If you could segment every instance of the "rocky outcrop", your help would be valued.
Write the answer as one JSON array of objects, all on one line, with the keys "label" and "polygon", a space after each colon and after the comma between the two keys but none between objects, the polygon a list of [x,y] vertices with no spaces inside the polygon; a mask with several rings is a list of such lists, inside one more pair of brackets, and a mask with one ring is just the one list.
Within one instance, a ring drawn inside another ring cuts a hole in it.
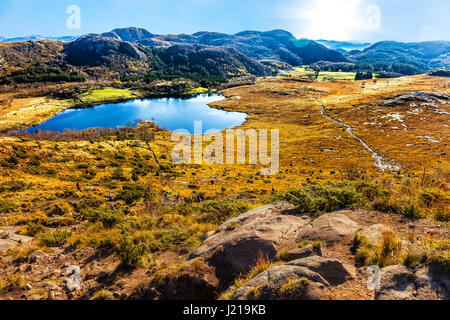
[{"label": "rocky outcrop", "polygon": [[343,214],[337,213],[329,213],[321,216],[302,228],[299,233],[298,242],[305,240],[319,240],[331,243],[338,241],[344,238],[353,237],[356,231],[360,230],[360,226],[355,222]]},{"label": "rocky outcrop", "polygon": [[243,286],[237,289],[233,298],[237,300],[242,299],[262,299],[267,300],[290,299],[327,299],[328,295],[327,288],[331,286],[340,284],[354,277],[350,267],[346,266],[336,259],[327,259],[317,256],[308,257],[289,262],[281,266],[275,266],[253,278]]},{"label": "rocky outcrop", "polygon": [[155,278],[147,287],[137,289],[131,296],[130,299],[154,299],[157,297],[164,300],[193,300],[216,299],[218,295],[219,280],[215,276],[213,268],[203,263],[202,259],[197,259],[187,263],[179,270],[175,273]]},{"label": "rocky outcrop", "polygon": [[[330,285],[321,275],[303,266],[291,265],[283,265],[274,267],[258,275],[243,286],[236,290],[233,300],[254,299],[271,300],[288,299],[319,300],[325,298],[324,289]],[[293,288],[293,292],[289,292],[288,286]]]},{"label": "rocky outcrop", "polygon": [[17,231],[17,228],[11,227],[1,227],[0,230],[0,253],[8,251],[10,249],[22,244],[26,244],[31,242],[34,239],[31,237],[25,236],[14,233]]},{"label": "rocky outcrop", "polygon": [[441,299],[446,300],[450,299],[450,276],[436,266],[423,266],[414,272],[403,266],[398,265],[394,265],[383,268],[380,273],[381,279],[381,287],[376,293],[376,300],[439,300]]},{"label": "rocky outcrop", "polygon": [[351,266],[347,266],[343,264],[337,259],[326,259],[319,256],[313,256],[309,257],[296,260],[292,261],[285,264],[294,266],[305,267],[319,274],[331,284],[339,284],[344,282],[352,278],[355,272]]},{"label": "rocky outcrop", "polygon": [[107,37],[103,37],[88,35],[89,36],[84,36],[69,44],[63,51],[66,55],[66,58],[69,63],[76,66],[94,66],[103,64],[112,59],[127,58],[141,60],[146,59],[146,55],[134,45],[131,43],[122,41]]},{"label": "rocky outcrop", "polygon": [[199,257],[203,257],[210,266],[215,267],[218,278],[225,282],[229,282],[242,273],[249,271],[260,254],[267,256],[272,262],[276,258],[278,251],[282,248],[296,247],[295,241],[299,231],[309,222],[309,218],[292,215],[293,206],[285,202],[280,202],[261,207],[243,214],[236,218],[230,220],[224,224],[217,230],[215,234],[207,238],[205,242],[191,255],[190,260]]}]

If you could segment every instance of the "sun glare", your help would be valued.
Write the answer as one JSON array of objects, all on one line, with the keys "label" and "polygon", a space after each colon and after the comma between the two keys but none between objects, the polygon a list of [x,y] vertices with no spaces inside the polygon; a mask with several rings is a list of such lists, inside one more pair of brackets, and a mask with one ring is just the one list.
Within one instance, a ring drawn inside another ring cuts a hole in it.
[{"label": "sun glare", "polygon": [[303,37],[311,39],[322,39],[345,40],[350,40],[355,32],[365,27],[366,21],[366,11],[363,7],[363,0],[344,0],[340,1],[330,0],[315,0],[307,7],[300,9],[299,18],[310,22],[306,31],[300,34]]}]

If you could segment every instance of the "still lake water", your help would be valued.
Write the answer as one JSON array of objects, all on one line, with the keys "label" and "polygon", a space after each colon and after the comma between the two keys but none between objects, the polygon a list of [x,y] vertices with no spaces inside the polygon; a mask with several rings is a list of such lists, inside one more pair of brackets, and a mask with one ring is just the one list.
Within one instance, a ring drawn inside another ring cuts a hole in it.
[{"label": "still lake water", "polygon": [[248,115],[243,113],[229,112],[212,108],[207,105],[210,103],[223,100],[223,96],[218,94],[210,95],[205,94],[196,96],[189,98],[171,98],[139,99],[118,103],[104,104],[86,108],[78,108],[68,109],[43,123],[37,126],[27,129],[28,133],[34,133],[39,129],[43,131],[55,131],[62,132],[66,129],[79,130],[96,127],[111,128],[116,128],[120,126],[126,126],[127,122],[132,122],[138,119],[146,121],[153,121],[161,127],[168,130],[173,131],[180,129],[184,129],[192,133],[194,132],[194,121],[202,121],[202,125],[203,133],[209,130],[216,132],[229,128],[238,126],[245,122]]}]

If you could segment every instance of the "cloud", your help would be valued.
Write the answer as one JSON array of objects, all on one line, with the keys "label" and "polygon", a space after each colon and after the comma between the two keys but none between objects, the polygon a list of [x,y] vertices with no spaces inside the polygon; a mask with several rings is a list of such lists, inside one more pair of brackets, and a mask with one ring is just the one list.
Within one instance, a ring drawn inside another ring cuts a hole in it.
[{"label": "cloud", "polygon": [[306,28],[296,34],[306,38],[317,39],[349,40],[362,32],[381,30],[381,10],[379,6],[367,3],[366,0],[314,0],[307,3],[298,3],[297,7],[291,8],[296,15],[297,20]]}]

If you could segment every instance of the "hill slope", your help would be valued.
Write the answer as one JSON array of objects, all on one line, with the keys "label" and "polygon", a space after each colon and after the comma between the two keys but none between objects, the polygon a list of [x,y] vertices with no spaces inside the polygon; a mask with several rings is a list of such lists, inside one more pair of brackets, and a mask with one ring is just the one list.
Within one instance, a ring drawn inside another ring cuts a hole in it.
[{"label": "hill slope", "polygon": [[70,71],[75,69],[83,73],[89,78],[110,78],[141,77],[148,76],[162,78],[180,77],[197,78],[211,77],[224,79],[231,77],[251,74],[261,76],[270,74],[272,69],[248,57],[234,48],[201,45],[179,44],[163,47],[149,47],[135,43],[120,40],[124,38],[131,40],[145,37],[147,33],[134,32],[122,31],[116,31],[111,34],[112,37],[93,35],[87,35],[69,43],[50,41],[31,41],[0,44],[0,77],[8,75],[12,71],[38,65],[42,67],[55,67],[63,70]]},{"label": "hill slope", "polygon": [[130,28],[125,29],[117,29],[101,35],[106,36],[112,36],[121,40],[139,43],[148,46],[160,46],[167,47],[177,44],[187,44],[202,45],[218,47],[231,47],[256,60],[274,60],[291,64],[292,65],[300,65],[304,63],[311,63],[323,60],[335,62],[344,62],[348,60],[340,53],[329,49],[322,45],[310,40],[298,40],[289,32],[282,30],[275,30],[266,32],[252,31],[246,31],[238,33],[234,35],[212,32],[199,32],[192,35],[154,35],[144,29]]},{"label": "hill slope", "polygon": [[376,70],[381,69],[387,71],[392,71],[404,74],[412,74],[424,72],[439,68],[450,68],[450,42],[440,41],[413,43],[405,43],[388,41],[379,42],[362,51],[357,50],[349,52],[346,56],[348,59],[357,62],[365,62],[374,65]]},{"label": "hill slope", "polygon": [[0,44],[0,76],[12,70],[25,68],[31,65],[40,64],[48,66],[57,66],[61,65],[63,59],[61,53],[64,47],[64,43],[51,41],[29,41],[25,42],[4,43]]}]

